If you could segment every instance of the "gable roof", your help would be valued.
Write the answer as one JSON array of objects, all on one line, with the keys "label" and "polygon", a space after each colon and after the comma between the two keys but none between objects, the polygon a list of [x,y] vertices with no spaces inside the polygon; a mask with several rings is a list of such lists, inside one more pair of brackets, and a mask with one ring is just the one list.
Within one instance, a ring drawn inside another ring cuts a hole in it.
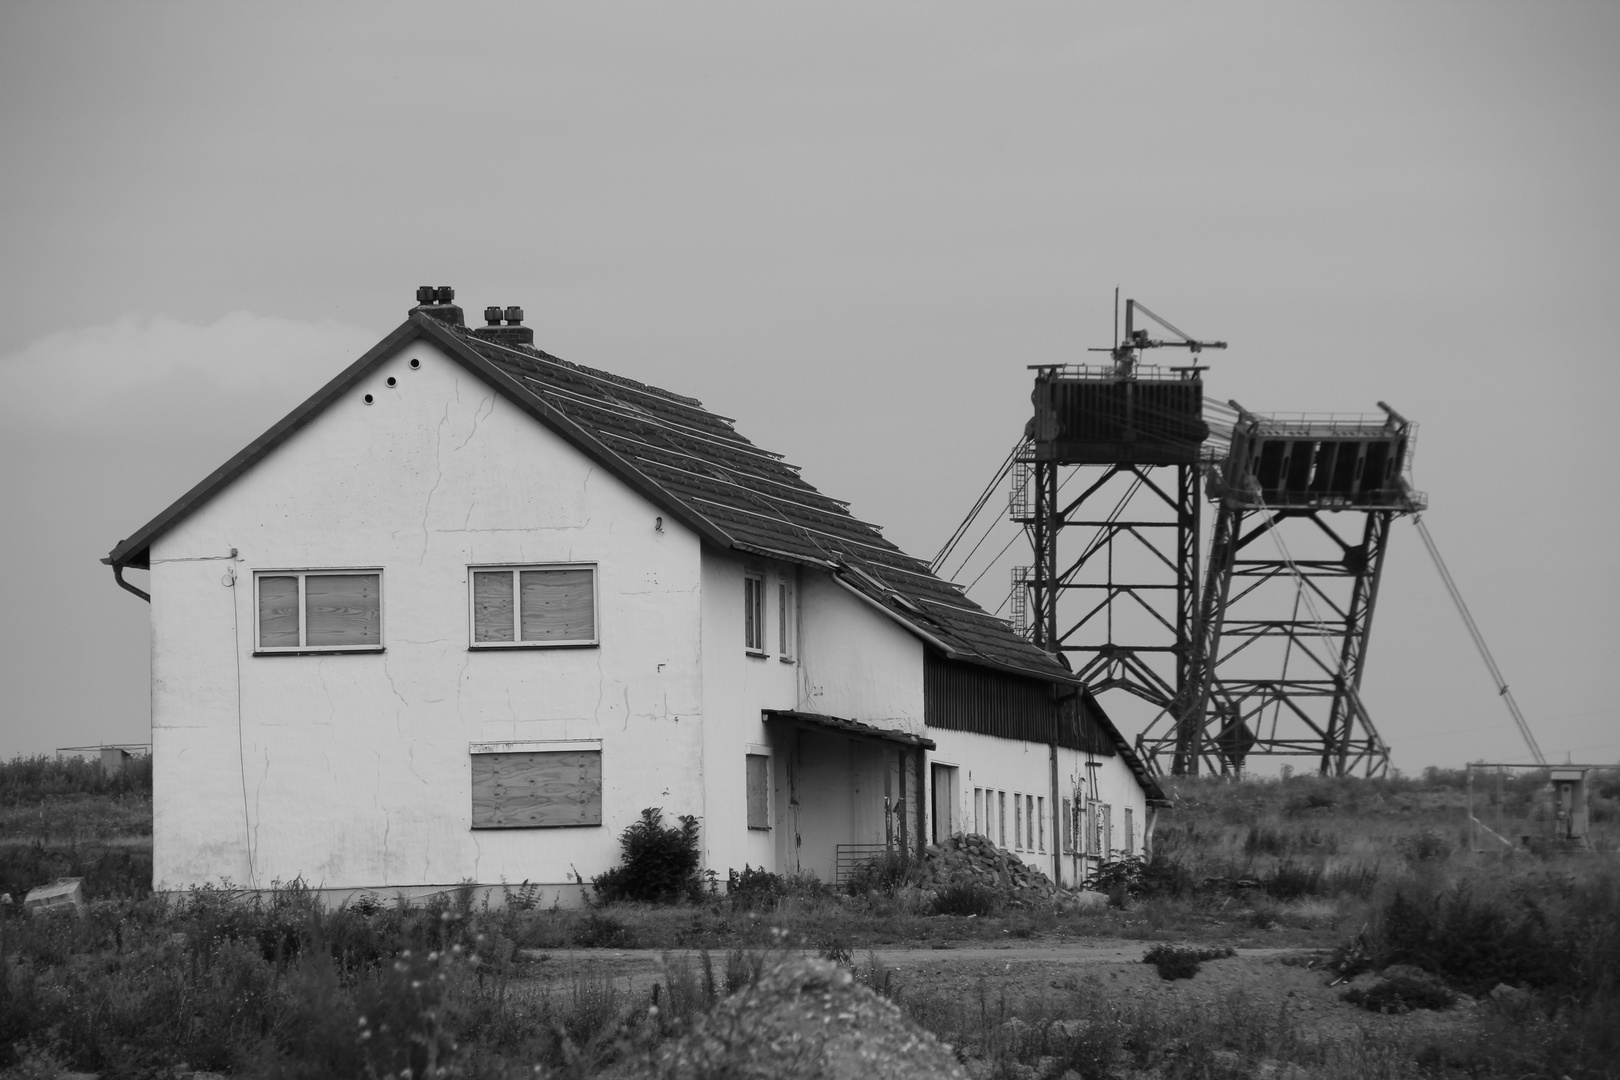
[{"label": "gable roof", "polygon": [[150,544],[297,431],[386,360],[418,339],[434,344],[640,494],[718,548],[822,568],[844,588],[949,658],[1043,679],[1077,683],[1074,674],[968,599],[959,587],[935,577],[924,564],[885,539],[876,527],[851,515],[846,504],[823,494],[802,479],[797,468],[738,434],[730,420],[704,409],[698,400],[559,359],[532,347],[493,342],[418,312],[275,425],[114,549],[104,561],[116,569],[148,567]]}]

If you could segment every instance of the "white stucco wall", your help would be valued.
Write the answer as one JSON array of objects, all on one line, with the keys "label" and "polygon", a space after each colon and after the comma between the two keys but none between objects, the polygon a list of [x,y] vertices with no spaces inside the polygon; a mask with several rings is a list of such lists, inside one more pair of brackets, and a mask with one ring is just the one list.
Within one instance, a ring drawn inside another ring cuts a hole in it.
[{"label": "white stucco wall", "polygon": [[[1051,748],[1047,745],[965,732],[929,728],[938,748],[930,755],[931,762],[959,767],[955,816],[957,832],[980,831],[1001,845],[1002,839],[996,827],[975,829],[974,788],[1032,796],[1045,799],[1045,851],[1026,843],[1014,850],[1014,815],[1009,800],[1004,847],[1051,877],[1061,839],[1054,840]],[[1060,747],[1057,752],[1058,777],[1057,810],[1063,799],[1096,800],[1111,807],[1112,851],[1117,855],[1140,854],[1146,818],[1146,798],[1139,782],[1121,757],[1090,756]],[[1060,870],[1065,884],[1076,884],[1089,870],[1085,859],[1065,857]],[[1127,848],[1124,830],[1124,810],[1130,809],[1135,834]]]},{"label": "white stucco wall", "polygon": [[[366,888],[528,880],[561,886],[575,871],[587,878],[617,862],[617,834],[647,805],[662,805],[668,814],[704,813],[699,622],[702,586],[699,541],[653,507],[447,357],[419,342],[408,347],[152,546],[155,886],[166,890],[222,879],[261,886],[299,876],[318,888]],[[601,827],[471,830],[469,744],[492,740],[601,740],[604,785]],[[255,656],[252,572],[256,569],[382,567],[384,653]],[[597,564],[599,647],[469,651],[468,565],[578,561]]]},{"label": "white stucco wall", "polygon": [[803,710],[850,719],[882,727],[921,733],[924,727],[923,642],[841,586],[827,572],[804,571],[802,624]]}]

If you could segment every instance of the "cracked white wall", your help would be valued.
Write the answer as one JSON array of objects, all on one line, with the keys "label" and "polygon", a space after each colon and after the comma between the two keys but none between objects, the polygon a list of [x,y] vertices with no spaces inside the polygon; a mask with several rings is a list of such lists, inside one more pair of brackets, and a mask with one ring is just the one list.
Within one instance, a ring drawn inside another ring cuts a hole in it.
[{"label": "cracked white wall", "polygon": [[[402,351],[152,546],[155,886],[167,890],[223,879],[261,886],[299,876],[316,887],[383,889],[475,881],[563,883],[576,871],[587,878],[616,862],[618,833],[647,805],[702,815],[700,635],[701,559],[698,539],[455,363],[419,341]],[[603,825],[563,829],[470,830],[470,742],[517,739],[601,739],[603,751]],[[469,651],[468,564],[589,561],[598,564],[599,648]],[[382,567],[384,653],[253,656],[253,570]]]}]

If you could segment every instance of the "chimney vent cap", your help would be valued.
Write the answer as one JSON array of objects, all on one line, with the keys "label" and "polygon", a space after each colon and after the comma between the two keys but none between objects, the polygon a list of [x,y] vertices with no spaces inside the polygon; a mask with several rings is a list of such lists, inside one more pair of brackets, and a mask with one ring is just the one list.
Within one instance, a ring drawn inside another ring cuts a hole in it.
[{"label": "chimney vent cap", "polygon": [[489,326],[496,326],[500,325],[503,315],[502,307],[497,306],[487,306],[484,310],[484,316]]},{"label": "chimney vent cap", "polygon": [[520,306],[510,306],[505,309],[505,317],[508,325],[514,326],[518,326],[522,324],[524,317],[524,309]]}]

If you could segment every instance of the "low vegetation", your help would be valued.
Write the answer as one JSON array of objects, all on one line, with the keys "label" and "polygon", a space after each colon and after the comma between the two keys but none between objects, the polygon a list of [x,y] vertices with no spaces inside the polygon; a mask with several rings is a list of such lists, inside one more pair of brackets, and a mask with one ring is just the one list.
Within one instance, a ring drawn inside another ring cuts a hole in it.
[{"label": "low vegetation", "polygon": [[[0,765],[0,885],[16,903],[0,906],[0,1076],[31,1077],[67,1070],[140,1077],[183,1066],[249,1077],[594,1075],[644,1060],[791,951],[832,957],[990,1077],[1152,1074],[1163,1078],[1255,1075],[1262,1064],[1311,1076],[1608,1078],[1620,1056],[1620,812],[1620,778],[1603,777],[1593,809],[1596,853],[1471,854],[1463,841],[1460,775],[1438,771],[1407,780],[1172,781],[1175,808],[1160,814],[1154,858],[1115,862],[1090,883],[1111,898],[1103,911],[1029,902],[978,882],[920,888],[914,866],[878,863],[843,890],[746,866],[715,882],[698,874],[696,824],[648,810],[624,839],[624,864],[597,879],[597,904],[568,910],[533,885],[511,885],[502,904],[486,904],[461,889],[418,903],[374,896],[328,911],[297,881],[251,899],[222,884],[170,901],[149,895],[150,771],[103,776],[95,764],[34,759]],[[969,996],[897,976],[868,951],[882,946],[1057,940],[1067,937],[1133,938],[1148,945],[1147,963],[1202,984],[1197,966],[1239,947],[1282,946],[1332,963],[1322,980],[1370,972],[1346,992],[1351,1004],[1381,1015],[1440,1009],[1457,1023],[1376,1041],[1324,1036],[1311,1015],[1262,1008],[1237,994],[1165,1007],[1122,997],[1096,978],[1072,979],[1022,999],[981,987]],[[657,976],[632,981],[586,961],[556,978],[554,957],[566,951],[635,947],[667,951]],[[83,918],[31,916],[19,909],[25,890],[64,873],[84,877],[90,904]],[[114,851],[130,862],[105,870]]]}]

